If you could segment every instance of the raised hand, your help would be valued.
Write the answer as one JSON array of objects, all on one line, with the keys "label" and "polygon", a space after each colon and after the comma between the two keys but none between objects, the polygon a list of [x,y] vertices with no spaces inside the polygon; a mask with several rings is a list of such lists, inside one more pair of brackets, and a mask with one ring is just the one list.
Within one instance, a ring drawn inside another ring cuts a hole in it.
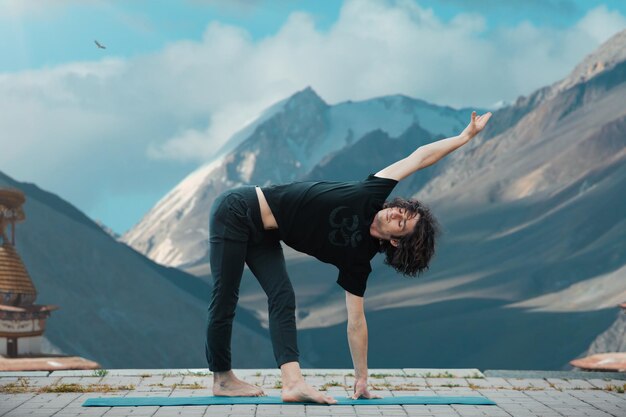
[{"label": "raised hand", "polygon": [[462,133],[462,135],[465,135],[471,138],[478,134],[479,132],[483,130],[493,113],[489,112],[482,115],[478,116],[474,110],[471,115],[471,120],[467,127],[466,127]]}]

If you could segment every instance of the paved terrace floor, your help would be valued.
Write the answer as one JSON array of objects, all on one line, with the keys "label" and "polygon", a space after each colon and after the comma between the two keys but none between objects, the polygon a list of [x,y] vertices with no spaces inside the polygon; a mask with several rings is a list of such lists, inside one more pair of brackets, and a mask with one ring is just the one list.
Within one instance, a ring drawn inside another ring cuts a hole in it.
[{"label": "paved terrace floor", "polygon": [[[190,369],[146,370],[118,370],[33,372],[0,372],[0,417],[52,416],[56,417],[75,416],[185,416],[189,417],[222,416],[390,416],[449,417],[454,416],[575,417],[579,416],[626,417],[626,374],[570,372],[492,371],[481,372],[475,369],[370,369],[370,382],[375,392],[384,396],[485,396],[496,402],[497,406],[448,405],[338,406],[292,405],[256,405],[157,407],[80,407],[87,398],[109,396],[211,396],[212,376],[206,370]],[[303,371],[307,382],[335,397],[348,396],[354,379],[351,370],[323,369],[308,369]],[[268,395],[280,396],[280,380],[278,370],[235,370],[238,376],[263,388]]]}]

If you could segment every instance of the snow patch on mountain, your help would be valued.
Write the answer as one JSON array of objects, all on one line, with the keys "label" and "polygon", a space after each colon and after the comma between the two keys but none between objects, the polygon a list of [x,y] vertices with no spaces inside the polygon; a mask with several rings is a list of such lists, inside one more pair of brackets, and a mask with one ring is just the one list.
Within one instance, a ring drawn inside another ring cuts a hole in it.
[{"label": "snow patch on mountain", "polygon": [[241,177],[245,182],[249,182],[251,178],[255,165],[257,154],[258,156],[258,151],[254,152],[244,152],[244,158],[238,168],[239,174],[240,172]]}]

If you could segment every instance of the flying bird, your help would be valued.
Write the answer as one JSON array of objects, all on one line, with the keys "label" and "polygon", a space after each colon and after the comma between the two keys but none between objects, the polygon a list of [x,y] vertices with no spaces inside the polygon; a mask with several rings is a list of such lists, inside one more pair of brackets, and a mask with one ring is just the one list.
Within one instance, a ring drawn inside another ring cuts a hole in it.
[{"label": "flying bird", "polygon": [[101,44],[96,40],[94,40],[94,41],[98,48],[102,49],[106,49],[106,46],[105,46]]}]

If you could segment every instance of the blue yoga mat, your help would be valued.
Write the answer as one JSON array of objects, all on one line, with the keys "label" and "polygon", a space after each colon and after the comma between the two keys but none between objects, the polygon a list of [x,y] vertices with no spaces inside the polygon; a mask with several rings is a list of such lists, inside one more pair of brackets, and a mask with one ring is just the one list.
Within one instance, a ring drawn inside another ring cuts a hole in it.
[{"label": "blue yoga mat", "polygon": [[[172,406],[205,405],[264,404],[274,404],[289,405],[294,404],[327,405],[312,403],[283,402],[281,398],[276,396],[252,397],[229,397],[200,396],[196,397],[111,397],[89,398],[81,406],[88,407],[143,406]],[[359,399],[355,400],[347,398],[335,397],[339,403],[333,405],[402,405],[425,404],[457,404],[480,405],[495,405],[496,403],[484,397],[456,397],[434,396],[403,396],[399,397],[386,397],[379,399]]]}]

